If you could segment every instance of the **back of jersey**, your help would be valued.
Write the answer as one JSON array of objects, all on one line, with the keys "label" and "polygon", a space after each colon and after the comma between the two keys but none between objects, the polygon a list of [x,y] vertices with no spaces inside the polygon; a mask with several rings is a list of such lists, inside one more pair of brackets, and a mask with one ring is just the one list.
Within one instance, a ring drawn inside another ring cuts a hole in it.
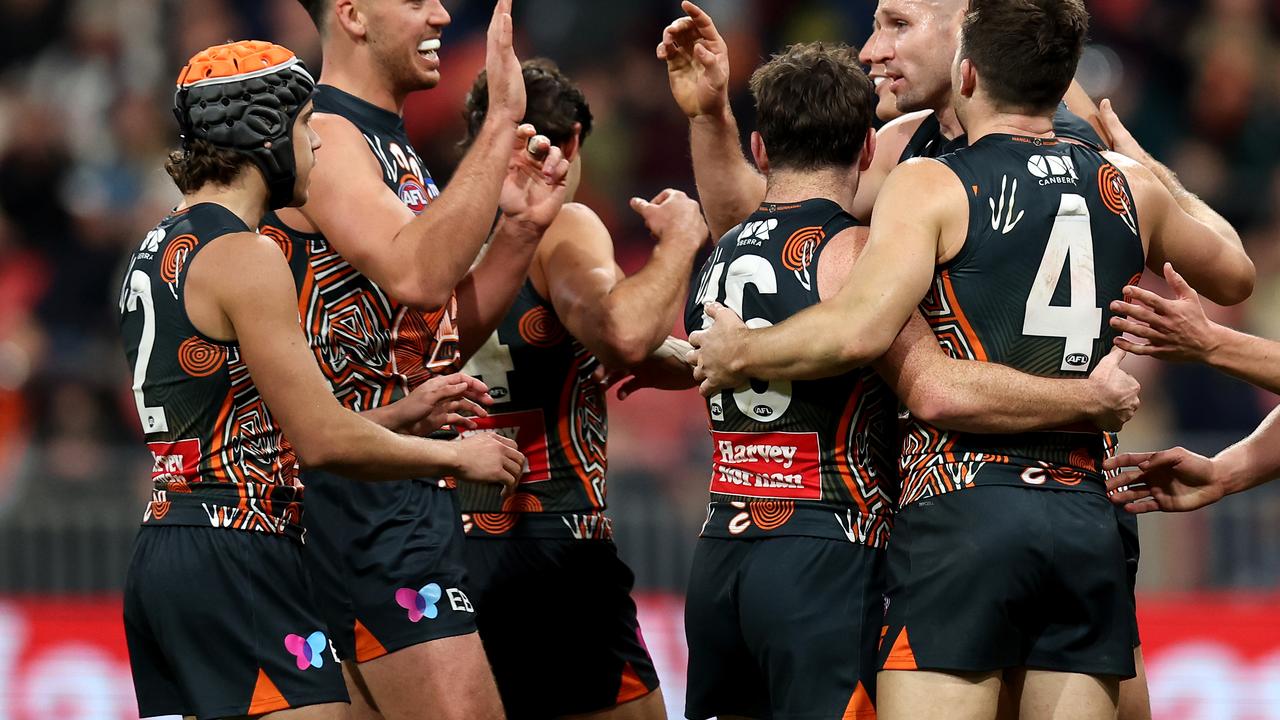
[{"label": "back of jersey", "polygon": [[[1144,253],[1135,209],[1125,177],[1096,151],[1072,143],[1012,135],[988,135],[971,146],[939,159],[957,174],[969,199],[969,228],[965,244],[954,259],[938,268],[933,288],[920,307],[945,349],[954,357],[1000,363],[1033,375],[1084,379],[1111,348],[1115,334],[1108,325],[1110,302],[1121,298],[1124,285],[1135,282],[1144,269]],[[919,421],[911,422],[902,453],[903,505],[925,497],[980,484],[1102,491],[1101,463],[1105,450],[1104,434],[1092,426],[1013,435],[977,435],[946,432]]]},{"label": "back of jersey", "polygon": [[[707,401],[713,445],[711,500],[703,536],[724,538],[796,535],[846,540],[881,548],[886,544],[898,490],[893,465],[895,403],[889,390],[871,370],[860,369],[837,377],[811,381],[754,382],[740,389],[721,392]],[[750,328],[767,327],[819,302],[818,263],[829,239],[857,224],[852,217],[831,200],[813,199],[790,205],[767,204],[721,239],[701,274],[686,311],[686,330],[695,331],[710,325],[702,305],[716,300],[738,313]]]},{"label": "back of jersey", "polygon": [[148,234],[129,262],[119,302],[123,343],[133,372],[133,393],[147,443],[153,455],[153,498],[144,515],[143,524],[210,526],[300,536],[301,490],[296,479],[295,459],[251,379],[236,344],[214,340],[201,334],[187,316],[184,297],[188,267],[205,245],[226,234],[250,231],[228,208],[204,202],[169,217]]}]

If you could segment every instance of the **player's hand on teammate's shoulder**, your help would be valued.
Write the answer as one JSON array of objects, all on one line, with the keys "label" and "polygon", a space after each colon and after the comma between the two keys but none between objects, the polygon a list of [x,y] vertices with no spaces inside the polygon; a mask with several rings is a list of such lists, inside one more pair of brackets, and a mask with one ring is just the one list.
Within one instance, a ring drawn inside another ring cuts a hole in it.
[{"label": "player's hand on teammate's shoulder", "polygon": [[486,117],[489,121],[506,123],[517,122],[524,116],[526,105],[526,92],[521,64],[515,53],[513,44],[514,32],[511,12],[512,0],[497,0],[487,33],[485,66],[488,85],[488,108]]},{"label": "player's hand on teammate's shoulder", "polygon": [[1207,318],[1198,294],[1173,267],[1170,262],[1164,265],[1165,278],[1174,293],[1174,298],[1166,298],[1140,287],[1128,286],[1124,288],[1125,301],[1114,301],[1109,308],[1116,314],[1110,321],[1111,327],[1138,338],[1141,342],[1136,342],[1122,336],[1115,339],[1116,346],[1135,354],[1152,356],[1163,360],[1204,362],[1218,343],[1217,336],[1222,327]]},{"label": "player's hand on teammate's shoulder", "polygon": [[1167,512],[1184,512],[1194,510],[1216,502],[1226,494],[1226,479],[1215,460],[1197,454],[1180,447],[1157,452],[1121,454],[1105,460],[1104,469],[1111,470],[1134,467],[1106,481],[1109,497],[1113,503],[1124,507],[1126,511],[1137,514],[1159,510]]},{"label": "player's hand on teammate's shoulder", "polygon": [[504,496],[513,491],[523,473],[525,458],[514,441],[495,432],[481,432],[452,441],[457,457],[457,468],[455,478],[462,481],[504,485]]},{"label": "player's hand on teammate's shoulder", "polygon": [[416,388],[400,402],[408,404],[406,408],[406,429],[412,434],[424,436],[448,426],[468,430],[476,428],[475,418],[487,417],[487,408],[493,401],[484,382],[460,372],[431,378]]},{"label": "player's hand on teammate's shoulder", "polygon": [[666,62],[670,87],[674,98],[685,115],[692,120],[701,116],[718,117],[727,113],[729,103],[728,92],[729,62],[727,46],[710,17],[699,6],[687,1],[681,4],[686,16],[676,19],[664,29],[662,39],[656,50],[657,58]]},{"label": "player's hand on teammate's shoulder", "polygon": [[630,201],[631,208],[640,215],[649,230],[661,244],[674,243],[691,246],[695,250],[707,241],[709,232],[699,204],[682,191],[668,188],[661,192],[649,201],[634,196]]},{"label": "player's hand on teammate's shoulder", "polygon": [[1149,165],[1153,160],[1149,154],[1138,142],[1125,126],[1112,106],[1110,99],[1103,99],[1099,106],[1098,117],[1107,140],[1111,149],[1144,165]]},{"label": "player's hand on teammate's shoulder", "polygon": [[709,328],[692,333],[689,340],[694,349],[687,354],[687,361],[694,366],[694,378],[700,382],[699,391],[704,397],[709,397],[720,391],[740,387],[750,380],[739,370],[740,349],[744,343],[748,329],[742,319],[731,309],[714,301],[705,305],[705,312],[713,321]]},{"label": "player's hand on teammate's shoulder", "polygon": [[1094,369],[1089,376],[1088,383],[1093,392],[1092,397],[1098,404],[1093,414],[1093,422],[1099,429],[1107,431],[1119,431],[1136,413],[1140,404],[1139,394],[1142,386],[1134,377],[1118,366],[1125,356],[1125,351],[1115,347]]}]

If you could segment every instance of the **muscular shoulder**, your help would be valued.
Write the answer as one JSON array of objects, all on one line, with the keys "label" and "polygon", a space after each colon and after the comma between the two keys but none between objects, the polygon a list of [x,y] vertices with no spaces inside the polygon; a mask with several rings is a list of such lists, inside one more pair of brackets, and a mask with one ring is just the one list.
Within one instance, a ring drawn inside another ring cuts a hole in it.
[{"label": "muscular shoulder", "polygon": [[948,202],[955,200],[953,196],[957,194],[963,199],[963,189],[958,176],[953,170],[941,161],[931,158],[912,158],[898,165],[889,176],[881,196],[894,191],[901,196],[915,193],[918,202],[924,205],[932,205],[940,200]]},{"label": "muscular shoulder", "polygon": [[359,172],[359,165],[353,165],[349,163],[361,163],[376,170],[376,162],[361,131],[348,119],[339,115],[328,113],[315,113],[310,122],[312,128],[321,139],[321,146],[316,152],[316,165],[313,173],[326,173],[340,174],[344,177],[354,176],[353,170]]},{"label": "muscular shoulder", "polygon": [[896,164],[910,140],[918,130],[923,122],[933,114],[933,110],[924,110],[903,115],[885,124],[877,134],[877,154],[884,153]]},{"label": "muscular shoulder", "polygon": [[819,257],[818,270],[818,281],[819,297],[824,300],[834,297],[843,287],[853,266],[866,244],[870,230],[865,226],[857,225],[844,230],[828,240]]}]

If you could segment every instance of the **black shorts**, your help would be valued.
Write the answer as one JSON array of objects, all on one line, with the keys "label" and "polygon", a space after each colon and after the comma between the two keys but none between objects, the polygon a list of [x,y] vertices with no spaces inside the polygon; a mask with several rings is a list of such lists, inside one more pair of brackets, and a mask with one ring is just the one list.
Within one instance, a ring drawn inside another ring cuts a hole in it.
[{"label": "black shorts", "polygon": [[1117,518],[1127,571],[1129,592],[1134,604],[1135,610],[1132,620],[1133,646],[1137,648],[1141,644],[1136,612],[1136,584],[1140,555],[1140,548],[1138,524],[1137,516],[1124,510],[1122,506],[1114,506]]},{"label": "black shorts", "polygon": [[365,662],[407,647],[442,638],[468,634],[476,630],[473,607],[465,591],[464,539],[454,491],[440,487],[437,481],[411,480],[372,483],[357,481],[326,472],[304,471],[301,478],[306,488],[305,539],[304,557],[317,589],[318,606],[331,631],[335,649],[341,659]]},{"label": "black shorts", "polygon": [[876,644],[883,614],[884,551],[840,540],[783,536],[748,540],[699,538],[694,556],[685,612],[685,627],[689,650],[686,717],[696,720],[727,714],[781,720],[873,719]]},{"label": "black shorts", "polygon": [[606,540],[469,538],[466,543],[468,575],[480,633],[508,717],[512,720],[537,720],[600,711],[643,697],[658,687],[657,674],[640,633],[636,606],[630,595],[635,577],[618,556],[615,544]]},{"label": "black shorts", "polygon": [[1134,676],[1132,629],[1133,605],[1120,535],[1110,502],[1101,494],[999,486],[979,486],[917,501],[899,511],[888,552],[889,585],[886,594],[885,636],[880,649],[880,669],[982,672],[1018,667],[1126,678]]},{"label": "black shorts", "polygon": [[150,526],[139,529],[125,587],[124,620],[131,667],[141,717],[191,714],[200,719],[234,717],[333,702],[348,702],[343,676],[329,645],[325,626],[313,604],[313,595],[297,542],[286,537],[212,527]]}]

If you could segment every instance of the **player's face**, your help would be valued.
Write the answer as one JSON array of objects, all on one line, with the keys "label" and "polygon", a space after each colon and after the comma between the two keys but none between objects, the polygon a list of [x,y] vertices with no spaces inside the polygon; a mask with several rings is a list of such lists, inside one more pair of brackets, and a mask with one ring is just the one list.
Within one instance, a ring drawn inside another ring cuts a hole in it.
[{"label": "player's face", "polygon": [[295,119],[292,134],[294,156],[296,175],[293,202],[289,203],[291,207],[299,207],[307,203],[310,176],[315,163],[315,151],[322,145],[319,136],[312,128],[310,122],[313,112],[313,103],[309,101]]},{"label": "player's face", "polygon": [[885,66],[881,64],[872,64],[868,74],[874,84],[878,99],[875,111],[879,120],[886,123],[902,115],[897,106],[897,99],[891,89],[891,84],[885,74]]},{"label": "player's face", "polygon": [[361,4],[365,14],[368,31],[367,42],[382,71],[386,74],[398,90],[408,92],[435,87],[440,82],[440,65],[438,55],[443,30],[452,20],[440,0],[365,0]]},{"label": "player's face", "polygon": [[880,0],[875,15],[875,29],[859,57],[865,65],[883,65],[889,92],[896,97],[897,110],[903,113],[929,109],[939,110],[946,106],[950,98],[950,67],[957,48],[957,37],[968,0]]}]

